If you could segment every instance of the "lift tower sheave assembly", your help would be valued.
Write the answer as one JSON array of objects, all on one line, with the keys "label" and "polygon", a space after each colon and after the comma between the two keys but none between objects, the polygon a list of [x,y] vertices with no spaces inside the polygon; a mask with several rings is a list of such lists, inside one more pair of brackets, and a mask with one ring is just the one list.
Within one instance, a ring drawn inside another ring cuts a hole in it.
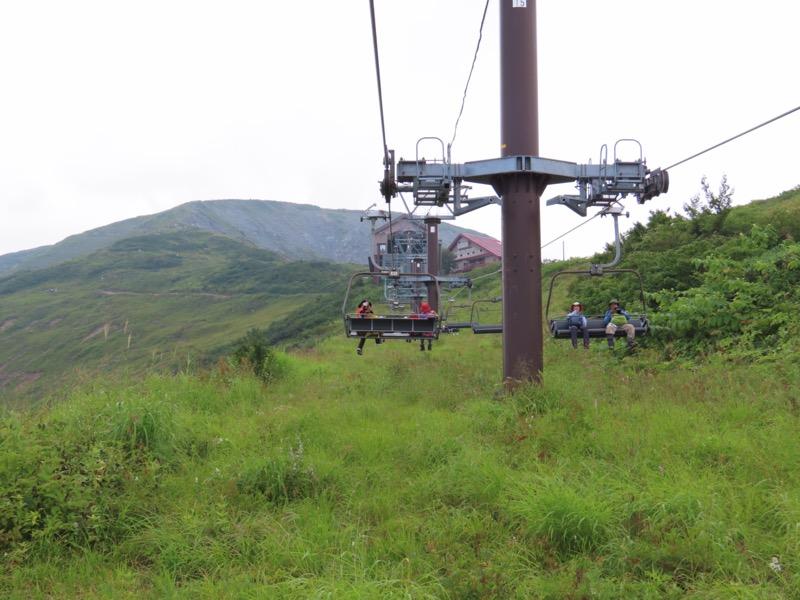
[{"label": "lift tower sheave assembly", "polygon": [[[395,167],[393,150],[386,150],[381,193],[387,201],[401,192],[412,192],[417,206],[449,206],[454,217],[495,202],[502,206],[503,304],[503,366],[504,381],[509,387],[525,381],[540,383],[543,370],[543,348],[540,199],[547,185],[576,182],[579,194],[554,198],[546,204],[563,204],[584,217],[588,207],[599,206],[608,209],[622,198],[632,194],[640,204],[669,190],[668,172],[657,169],[651,172],[646,166],[639,143],[634,140],[621,140],[615,144],[611,162],[606,147],[601,148],[600,164],[581,164],[539,157],[536,16],[536,0],[503,0],[500,5],[501,63],[501,158],[462,163],[451,163],[449,145],[443,159],[427,160],[419,157],[419,145],[414,160],[399,159]],[[500,197],[467,199],[465,182],[490,185]],[[622,142],[638,144],[638,155],[625,161],[618,157],[618,147]]]}]

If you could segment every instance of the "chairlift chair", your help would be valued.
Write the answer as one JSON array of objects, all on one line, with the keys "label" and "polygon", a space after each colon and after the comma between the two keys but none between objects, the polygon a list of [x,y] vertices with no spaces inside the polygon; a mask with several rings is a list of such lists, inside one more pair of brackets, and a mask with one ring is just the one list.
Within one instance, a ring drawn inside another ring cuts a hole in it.
[{"label": "chairlift chair", "polygon": [[502,319],[496,320],[500,322],[489,323],[485,322],[481,322],[480,315],[480,307],[482,304],[491,303],[493,304],[500,303],[500,309],[502,315],[502,297],[495,297],[490,299],[477,300],[473,302],[470,320],[473,333],[478,334],[499,334],[503,332]]},{"label": "chairlift chair", "polygon": [[403,273],[395,271],[384,271],[379,273],[371,272],[361,272],[353,274],[349,280],[342,307],[342,313],[346,336],[350,338],[379,338],[384,340],[417,338],[438,339],[440,320],[439,316],[420,318],[419,313],[400,313],[398,309],[405,306],[394,299],[375,300],[373,304],[381,309],[375,312],[375,317],[364,318],[353,310],[356,301],[350,297],[354,282],[360,279],[373,280],[377,277],[392,279],[410,285],[416,285],[420,299],[434,295],[438,306],[439,282],[435,276],[427,273]]},{"label": "chairlift chair", "polygon": [[[550,307],[554,285],[557,278],[564,275],[569,275],[598,277],[626,273],[634,274],[638,280],[639,286],[639,295],[642,307],[641,313],[630,313],[629,323],[634,326],[636,338],[644,336],[649,332],[649,323],[647,319],[643,282],[640,274],[636,270],[615,268],[621,259],[621,243],[618,220],[624,213],[627,217],[621,204],[614,200],[602,210],[601,215],[609,215],[613,218],[615,238],[615,257],[609,264],[592,264],[588,270],[571,270],[557,272],[551,280],[545,314],[551,334],[555,339],[571,339],[571,335],[565,314],[563,318],[550,317]],[[590,338],[606,338],[604,314],[598,315],[586,315]],[[618,337],[626,335],[624,329],[620,328],[614,333]],[[624,178],[614,177],[624,189]],[[585,206],[583,215],[585,217]],[[562,202],[561,200],[552,203]],[[605,164],[604,160],[600,163]]]},{"label": "chairlift chair", "polygon": [[[560,317],[550,317],[550,307],[554,285],[557,278],[564,275],[587,276],[601,276],[628,273],[634,274],[638,278],[642,313],[633,313],[629,311],[630,316],[629,323],[635,327],[635,334],[637,338],[647,335],[650,328],[646,313],[646,306],[642,279],[638,271],[631,269],[600,269],[595,265],[590,270],[570,270],[557,272],[551,280],[545,313],[551,335],[556,339],[570,339],[571,335],[566,316]],[[590,338],[605,338],[607,334],[605,330],[604,314],[586,315]],[[614,333],[618,338],[626,335],[625,331],[620,328]]]},{"label": "chairlift chair", "polygon": [[471,310],[471,304],[460,304],[448,306],[442,319],[442,332],[456,333],[461,329],[471,329],[473,324],[471,321],[464,321],[457,318],[461,313],[461,311]]}]

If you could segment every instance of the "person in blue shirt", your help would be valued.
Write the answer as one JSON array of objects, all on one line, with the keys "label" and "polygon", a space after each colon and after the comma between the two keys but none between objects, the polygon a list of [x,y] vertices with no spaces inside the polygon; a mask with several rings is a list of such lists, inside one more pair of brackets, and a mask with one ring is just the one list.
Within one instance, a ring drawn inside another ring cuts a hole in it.
[{"label": "person in blue shirt", "polygon": [[571,304],[570,311],[567,315],[567,324],[569,328],[573,347],[577,349],[578,345],[578,332],[581,331],[583,339],[583,347],[589,350],[589,331],[587,319],[583,313],[583,307],[581,303],[577,301]]},{"label": "person in blue shirt", "polygon": [[628,347],[634,347],[639,344],[635,341],[635,326],[628,322],[631,316],[626,311],[622,309],[617,299],[612,299],[609,303],[609,308],[604,317],[606,335],[609,349],[614,349],[614,340],[615,334],[618,328],[622,328],[626,334]]}]

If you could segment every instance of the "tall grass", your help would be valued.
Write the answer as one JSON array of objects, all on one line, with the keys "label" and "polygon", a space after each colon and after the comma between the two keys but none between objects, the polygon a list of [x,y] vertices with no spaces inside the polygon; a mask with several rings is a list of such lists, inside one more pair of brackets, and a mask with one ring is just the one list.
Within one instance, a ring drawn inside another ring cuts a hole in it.
[{"label": "tall grass", "polygon": [[647,350],[608,352],[598,345],[587,352],[554,342],[545,345],[545,383],[502,394],[500,340],[492,336],[444,335],[431,353],[402,342],[368,346],[360,358],[352,342],[334,338],[305,353],[282,357],[285,376],[266,384],[236,368],[89,385],[68,399],[36,412],[6,414],[0,422],[0,544],[5,555],[0,590],[7,597],[165,598],[792,598],[800,596],[797,567],[800,550],[800,450],[796,444],[800,371],[795,364],[695,369],[664,368]]}]

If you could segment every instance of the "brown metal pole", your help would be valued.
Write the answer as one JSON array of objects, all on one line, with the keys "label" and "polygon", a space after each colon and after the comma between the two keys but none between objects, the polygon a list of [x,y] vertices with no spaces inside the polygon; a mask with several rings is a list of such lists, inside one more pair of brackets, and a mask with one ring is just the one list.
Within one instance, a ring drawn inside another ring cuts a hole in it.
[{"label": "brown metal pole", "polygon": [[[438,230],[441,219],[429,217],[424,220],[426,228],[427,252],[427,269],[430,274],[438,277],[440,272],[440,258]],[[428,284],[428,297],[429,303],[434,311],[439,312],[439,289],[431,289],[437,284],[432,282]]]},{"label": "brown metal pole", "polygon": [[[503,371],[505,384],[511,387],[526,381],[541,383],[543,367],[543,342],[541,284],[541,265],[540,196],[544,188],[543,176],[517,173],[502,176],[497,187],[502,199],[503,289]],[[538,95],[536,27],[536,0],[504,0],[500,2],[501,52],[501,151],[503,157],[525,155],[538,156]]]}]

